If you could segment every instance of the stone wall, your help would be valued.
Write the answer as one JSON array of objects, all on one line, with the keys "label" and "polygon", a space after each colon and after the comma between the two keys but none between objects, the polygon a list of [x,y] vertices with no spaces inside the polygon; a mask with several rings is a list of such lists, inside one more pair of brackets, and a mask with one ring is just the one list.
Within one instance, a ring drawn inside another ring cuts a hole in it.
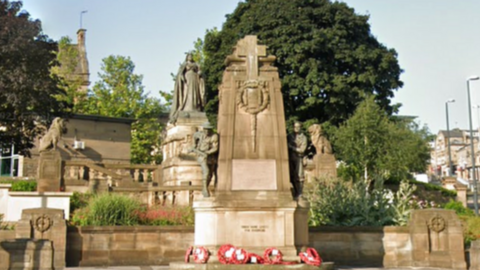
[{"label": "stone wall", "polygon": [[337,265],[377,266],[393,267],[406,266],[411,265],[411,248],[409,231],[409,227],[395,227],[322,227],[310,228],[309,235],[309,244],[317,250],[324,261],[333,261]]},{"label": "stone wall", "polygon": [[104,226],[100,227],[90,226],[84,227],[72,227],[68,229],[67,240],[67,266],[94,266],[125,265],[166,265],[174,261],[183,261],[186,249],[193,243],[194,237],[194,231],[193,227],[174,226],[168,227],[144,226]]},{"label": "stone wall", "polygon": [[[133,265],[165,265],[173,261],[183,261],[186,249],[194,242],[194,227],[173,226],[169,227],[138,226],[134,227],[89,227],[73,227],[68,229],[67,244],[67,266]],[[320,227],[309,229],[309,245],[317,250],[324,261],[332,261],[339,265],[378,266],[393,267],[411,265],[410,253],[411,249],[408,227]]]}]

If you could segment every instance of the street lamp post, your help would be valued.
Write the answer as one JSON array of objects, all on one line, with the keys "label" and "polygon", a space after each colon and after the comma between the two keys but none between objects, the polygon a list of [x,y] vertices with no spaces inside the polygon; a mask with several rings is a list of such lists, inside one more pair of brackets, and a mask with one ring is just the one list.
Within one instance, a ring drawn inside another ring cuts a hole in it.
[{"label": "street lamp post", "polygon": [[448,167],[448,176],[454,175],[453,174],[453,166],[451,156],[450,136],[449,122],[449,118],[448,103],[452,103],[456,101],[454,99],[450,99],[445,102],[446,112],[447,133],[447,138],[448,156],[449,160]]},{"label": "street lamp post", "polygon": [[473,76],[469,78],[468,78],[466,82],[467,86],[468,110],[469,114],[470,139],[471,141],[471,153],[472,167],[472,171],[474,191],[474,203],[475,213],[478,217],[479,214],[478,203],[478,198],[477,183],[476,176],[475,155],[474,146],[473,133],[472,120],[471,111],[470,90],[470,81],[477,80],[480,78],[477,76]]}]

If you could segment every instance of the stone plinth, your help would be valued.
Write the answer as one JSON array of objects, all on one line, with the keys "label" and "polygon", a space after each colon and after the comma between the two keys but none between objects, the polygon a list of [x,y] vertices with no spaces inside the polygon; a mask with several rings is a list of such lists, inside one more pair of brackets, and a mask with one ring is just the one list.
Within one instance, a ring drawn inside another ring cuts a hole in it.
[{"label": "stone plinth", "polygon": [[334,155],[332,154],[318,154],[314,156],[315,171],[315,175],[317,178],[322,177],[336,177],[337,175],[336,160]]},{"label": "stone plinth", "polygon": [[410,234],[412,246],[412,266],[417,267],[437,267],[455,269],[466,269],[465,255],[463,237],[463,230],[461,222],[453,210],[433,209],[427,209],[425,210],[417,210],[413,211],[410,223]]},{"label": "stone plinth", "polygon": [[40,192],[55,191],[59,191],[61,186],[62,168],[61,163],[62,161],[60,152],[57,150],[48,150],[50,151],[41,152],[39,161],[38,170],[37,190]]},{"label": "stone plinth", "polygon": [[55,269],[62,269],[65,267],[66,249],[66,242],[67,228],[63,210],[59,209],[43,208],[35,208],[33,209],[25,209],[22,213],[22,219],[17,224],[15,230],[16,238],[21,238],[32,239],[30,238],[47,240],[51,241],[53,246],[53,264]]},{"label": "stone plinth", "polygon": [[0,270],[19,269],[28,269],[49,270],[53,270],[53,251],[52,242],[47,240],[29,239],[17,239],[13,240],[5,240],[0,243]]},{"label": "stone plinth", "polygon": [[[202,179],[201,169],[194,154],[188,153],[188,149],[192,147],[193,143],[192,138],[193,134],[197,131],[201,125],[208,121],[204,112],[190,112],[180,111],[175,125],[168,124],[167,129],[167,134],[162,146],[163,155],[164,159],[162,163],[163,176],[162,174],[163,185],[170,186],[193,185],[201,185]],[[189,192],[179,192],[176,196],[176,204],[181,205],[189,205]]]},{"label": "stone plinth", "polygon": [[286,256],[293,257],[297,255],[297,247],[308,246],[308,207],[299,207],[297,202],[292,200],[290,193],[248,192],[236,192],[230,201],[219,201],[212,198],[194,201],[195,217],[195,245],[204,246],[215,253],[221,245],[229,243],[257,254],[262,254],[267,247],[276,247]]},{"label": "stone plinth", "polygon": [[205,246],[214,253],[224,244],[231,244],[262,255],[265,249],[274,246],[282,251],[285,256],[296,256],[300,247],[308,245],[308,204],[301,205],[293,199],[290,180],[286,130],[281,85],[277,68],[272,66],[275,57],[266,55],[266,46],[258,45],[256,36],[247,36],[238,42],[232,55],[228,56],[219,95],[218,131],[219,137],[218,183],[212,198],[194,200],[195,220],[195,246]]}]

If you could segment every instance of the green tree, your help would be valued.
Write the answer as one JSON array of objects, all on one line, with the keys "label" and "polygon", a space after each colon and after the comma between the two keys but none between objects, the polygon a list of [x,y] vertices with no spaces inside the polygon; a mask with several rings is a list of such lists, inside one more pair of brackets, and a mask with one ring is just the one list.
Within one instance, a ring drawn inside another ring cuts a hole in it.
[{"label": "green tree", "polygon": [[357,179],[362,178],[369,181],[374,180],[381,185],[383,180],[393,177],[406,177],[409,172],[424,172],[429,158],[428,131],[426,127],[419,129],[417,124],[407,120],[392,121],[384,110],[378,105],[372,96],[360,103],[353,116],[346,121],[337,129],[333,129],[332,143],[335,149],[337,157],[346,163],[347,173],[350,177]]},{"label": "green tree", "polygon": [[41,21],[37,20],[32,20],[27,12],[22,10],[22,3],[5,0],[0,0],[0,99],[2,103],[0,107],[0,147],[9,147],[13,144],[21,154],[29,155],[29,150],[33,145],[33,139],[43,131],[35,124],[41,119],[53,119],[53,116],[62,116],[68,107],[65,102],[58,101],[56,97],[65,95],[64,91],[58,87],[58,77],[50,75],[50,70],[55,64],[55,52],[57,48],[57,44],[42,33]]},{"label": "green tree", "polygon": [[144,163],[161,162],[161,154],[151,155],[152,150],[159,148],[159,143],[162,127],[158,119],[159,114],[163,112],[164,109],[159,100],[155,98],[149,97],[144,92],[144,88],[142,84],[142,76],[134,73],[135,66],[133,62],[129,57],[117,56],[109,56],[103,59],[102,70],[99,74],[100,80],[96,82],[92,90],[89,92],[85,109],[82,113],[116,117],[134,118],[138,120],[132,124],[132,132],[131,157],[132,163]]},{"label": "green tree", "polygon": [[392,105],[390,100],[394,95],[394,91],[402,86],[399,76],[402,71],[399,67],[395,50],[386,48],[371,34],[367,16],[358,15],[343,2],[324,0],[292,0],[288,1],[268,0],[247,0],[239,3],[234,12],[228,16],[221,30],[217,32],[207,32],[204,44],[205,59],[204,70],[207,77],[208,103],[206,110],[211,115],[217,113],[218,107],[217,89],[221,82],[225,58],[232,50],[237,41],[246,35],[257,35],[262,43],[268,45],[268,53],[277,56],[276,64],[282,83],[286,118],[291,122],[295,119],[303,121],[317,119],[321,123],[329,121],[336,125],[347,119],[354,111],[359,102],[364,99],[367,93],[374,95],[378,104],[390,114],[395,111],[399,105]]}]

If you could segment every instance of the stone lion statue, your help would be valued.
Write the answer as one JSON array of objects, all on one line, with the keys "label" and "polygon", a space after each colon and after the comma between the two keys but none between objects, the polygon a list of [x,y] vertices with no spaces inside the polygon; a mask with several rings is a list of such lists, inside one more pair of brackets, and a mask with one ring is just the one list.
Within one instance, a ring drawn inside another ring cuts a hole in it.
[{"label": "stone lion statue", "polygon": [[332,148],[330,143],[327,139],[323,134],[321,126],[317,124],[312,124],[308,129],[312,143],[316,150],[317,155],[318,154],[333,154]]},{"label": "stone lion statue", "polygon": [[55,117],[53,121],[45,135],[41,138],[40,142],[39,151],[40,152],[46,151],[51,149],[56,150],[57,142],[61,139],[63,134],[66,130],[64,120],[59,117]]}]

